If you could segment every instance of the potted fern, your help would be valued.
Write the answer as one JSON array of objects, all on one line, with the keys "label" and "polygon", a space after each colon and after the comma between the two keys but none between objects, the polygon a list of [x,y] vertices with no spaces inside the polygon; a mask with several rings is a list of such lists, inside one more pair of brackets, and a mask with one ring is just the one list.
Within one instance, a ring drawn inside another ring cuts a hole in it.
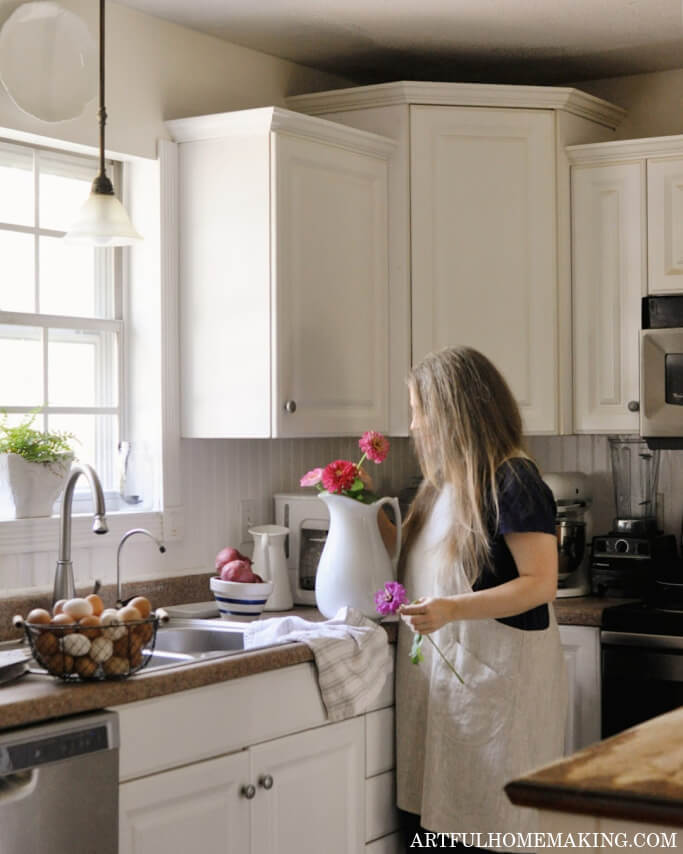
[{"label": "potted fern", "polygon": [[50,516],[55,502],[64,488],[74,457],[70,442],[75,437],[69,432],[36,430],[33,425],[36,417],[35,413],[28,416],[18,426],[8,426],[6,413],[0,420],[0,486],[5,512],[10,513],[13,506],[14,518],[25,518]]}]

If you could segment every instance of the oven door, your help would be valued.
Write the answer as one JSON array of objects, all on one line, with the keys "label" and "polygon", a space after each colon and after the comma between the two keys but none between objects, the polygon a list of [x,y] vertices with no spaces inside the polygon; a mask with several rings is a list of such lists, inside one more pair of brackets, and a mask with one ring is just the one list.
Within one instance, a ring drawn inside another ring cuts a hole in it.
[{"label": "oven door", "polygon": [[683,637],[601,631],[602,670],[602,737],[606,738],[637,724],[683,705]]}]

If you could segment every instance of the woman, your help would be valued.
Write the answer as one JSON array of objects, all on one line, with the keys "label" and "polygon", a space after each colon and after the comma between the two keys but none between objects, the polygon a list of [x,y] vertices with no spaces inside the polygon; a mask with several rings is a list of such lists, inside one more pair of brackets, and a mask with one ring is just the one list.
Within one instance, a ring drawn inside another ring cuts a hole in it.
[{"label": "woman", "polygon": [[[465,346],[430,354],[411,371],[409,385],[413,417],[411,429],[424,479],[406,519],[399,575],[413,603],[400,608],[396,673],[397,801],[403,820],[406,847],[420,828],[439,833],[527,833],[537,830],[536,811],[512,806],[503,790],[506,782],[562,754],[567,704],[567,683],[557,624],[550,604],[557,592],[557,560],[553,496],[523,448],[519,409],[503,377],[485,356]],[[432,638],[465,681],[463,686],[425,637],[422,644],[423,662],[416,666],[409,658],[415,632]],[[502,850],[497,842],[481,838],[480,847]],[[451,847],[453,840],[440,838],[444,847]]]}]

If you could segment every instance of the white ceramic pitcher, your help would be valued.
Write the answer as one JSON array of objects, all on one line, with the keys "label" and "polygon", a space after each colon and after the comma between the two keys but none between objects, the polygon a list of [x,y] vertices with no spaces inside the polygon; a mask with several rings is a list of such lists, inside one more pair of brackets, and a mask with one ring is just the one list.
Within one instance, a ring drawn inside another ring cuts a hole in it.
[{"label": "white ceramic pitcher", "polygon": [[[334,617],[338,610],[345,605],[352,607],[371,619],[379,620],[382,616],[376,612],[374,596],[389,581],[395,580],[397,563],[401,545],[401,514],[397,498],[385,497],[369,505],[344,496],[332,494],[319,494],[319,498],[328,506],[330,514],[330,524],[328,536],[317,568],[315,589],[317,608],[328,618]],[[379,530],[377,518],[380,507],[390,503],[394,509],[397,529],[397,541],[395,557],[390,559]]]},{"label": "white ceramic pitcher", "polygon": [[253,572],[261,576],[264,581],[273,581],[273,589],[264,607],[265,611],[278,611],[287,610],[293,608],[293,602],[284,547],[285,539],[289,532],[289,528],[277,525],[263,525],[248,529],[255,542],[253,556]]}]

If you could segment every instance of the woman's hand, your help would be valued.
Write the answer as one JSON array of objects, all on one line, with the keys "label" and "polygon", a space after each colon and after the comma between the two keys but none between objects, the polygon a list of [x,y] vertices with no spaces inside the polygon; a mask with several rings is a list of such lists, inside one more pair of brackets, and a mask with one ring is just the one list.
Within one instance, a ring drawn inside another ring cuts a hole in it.
[{"label": "woman's hand", "polygon": [[399,615],[410,627],[413,631],[419,634],[430,634],[456,618],[456,599],[450,598],[432,597],[428,598],[422,597],[409,605],[401,605],[398,610]]}]

